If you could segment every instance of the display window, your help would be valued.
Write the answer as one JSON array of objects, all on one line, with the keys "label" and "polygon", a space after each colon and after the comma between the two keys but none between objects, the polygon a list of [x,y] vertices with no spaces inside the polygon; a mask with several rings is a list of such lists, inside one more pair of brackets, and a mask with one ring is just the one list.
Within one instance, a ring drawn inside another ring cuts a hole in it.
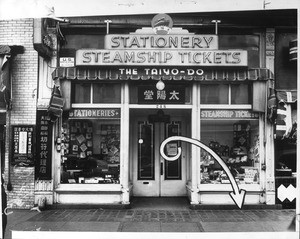
[{"label": "display window", "polygon": [[[247,120],[238,120],[232,119],[220,120],[213,119],[209,120],[201,120],[201,141],[208,146],[218,154],[226,164],[238,184],[259,184],[259,168],[260,163],[259,152],[259,119]],[[208,152],[201,149],[200,172],[200,180],[202,184],[226,184],[230,183],[229,179],[224,170],[219,163],[218,160],[211,156]]]},{"label": "display window", "polygon": [[61,152],[62,156],[61,165],[61,184],[75,183],[96,184],[112,183],[119,184],[120,168],[120,120],[90,119],[68,119],[63,122],[62,135],[62,147]]}]

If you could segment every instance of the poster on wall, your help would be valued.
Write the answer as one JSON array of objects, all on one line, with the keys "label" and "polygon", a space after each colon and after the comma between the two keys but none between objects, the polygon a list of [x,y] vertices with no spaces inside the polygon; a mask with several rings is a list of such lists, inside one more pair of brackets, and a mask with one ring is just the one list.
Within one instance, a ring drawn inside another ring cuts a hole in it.
[{"label": "poster on wall", "polygon": [[108,125],[101,125],[101,142],[100,146],[101,150],[101,155],[102,157],[107,163],[112,164],[119,164],[120,162],[120,125],[116,124],[110,124]]},{"label": "poster on wall", "polygon": [[37,138],[36,136],[37,141],[35,170],[35,179],[46,180],[50,180],[51,178],[52,170],[51,172],[52,164],[52,127],[50,119],[46,110],[38,110],[37,113]]},{"label": "poster on wall", "polygon": [[91,122],[87,120],[74,120],[70,121],[70,147],[70,154],[74,156],[75,157],[83,159],[88,158],[88,157],[93,155],[93,129],[92,122]]},{"label": "poster on wall", "polygon": [[12,151],[12,157],[11,164],[19,166],[33,166],[34,164],[34,136],[35,130],[33,125],[13,125],[12,128],[12,138],[13,142]]}]

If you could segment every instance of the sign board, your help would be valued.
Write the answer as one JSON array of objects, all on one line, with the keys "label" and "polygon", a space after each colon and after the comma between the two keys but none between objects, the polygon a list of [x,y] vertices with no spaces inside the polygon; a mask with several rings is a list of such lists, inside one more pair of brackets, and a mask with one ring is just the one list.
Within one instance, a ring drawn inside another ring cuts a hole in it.
[{"label": "sign board", "polygon": [[172,18],[168,15],[163,13],[164,14],[158,14],[154,16],[151,22],[151,25],[155,33],[158,34],[165,35],[169,33],[173,26],[173,22]]},{"label": "sign board", "polygon": [[170,31],[173,25],[171,17],[166,14],[158,14],[153,19],[151,23],[153,31],[148,31],[144,28],[130,34],[106,34],[104,41],[104,49],[80,49],[76,51],[76,66],[166,66],[220,66],[243,67],[248,66],[248,54],[246,50],[233,49],[231,50],[219,50],[218,35],[204,35],[192,34],[186,31],[182,30],[172,34]]},{"label": "sign board", "polygon": [[182,67],[184,68],[178,67],[169,68],[147,67],[143,67],[135,68],[131,67],[127,67],[125,68],[120,68],[117,70],[113,69],[111,70],[117,71],[116,75],[117,74],[121,76],[123,78],[135,76],[141,76],[139,77],[146,76],[160,76],[158,77],[165,76],[171,76],[169,77],[178,76],[184,77],[189,76],[201,76],[204,74],[204,70],[200,68],[190,68]]},{"label": "sign board", "polygon": [[258,113],[247,110],[228,110],[218,109],[216,110],[201,110],[201,118],[204,119],[258,119],[259,115]]},{"label": "sign board", "polygon": [[13,125],[12,128],[12,137],[13,141],[12,154],[12,159],[11,163],[15,165],[16,164],[20,166],[33,166],[34,164],[34,126],[32,125]]},{"label": "sign board", "polygon": [[36,158],[35,177],[36,179],[45,180],[50,180],[52,177],[52,127],[50,119],[46,110],[38,110],[37,113],[37,135],[36,140],[37,138]]},{"label": "sign board", "polygon": [[167,49],[157,50],[123,50],[81,49],[76,51],[76,66],[95,66],[128,65],[143,66],[147,65],[152,66],[248,66],[247,50],[197,50],[193,49],[179,50],[171,50]]},{"label": "sign board", "polygon": [[184,104],[185,102],[185,88],[184,86],[174,85],[169,85],[165,86],[165,88],[161,90],[159,90],[154,86],[140,85],[142,86],[138,86],[138,103],[141,104],[153,104],[157,103],[162,104]]},{"label": "sign board", "polygon": [[100,108],[82,109],[77,108],[70,110],[69,114],[69,118],[74,118],[78,119],[82,118],[83,119],[88,118],[107,119],[120,119],[121,115],[121,112],[119,108]]},{"label": "sign board", "polygon": [[204,50],[210,49],[211,50],[218,50],[218,35],[146,35],[144,34],[140,35],[136,34],[120,35],[111,35],[105,35],[105,49],[158,49],[163,49],[161,48],[169,49],[182,49],[186,50],[187,48],[191,49]]},{"label": "sign board", "polygon": [[75,66],[75,62],[74,57],[60,57],[59,59],[59,63],[60,67],[73,67]]}]

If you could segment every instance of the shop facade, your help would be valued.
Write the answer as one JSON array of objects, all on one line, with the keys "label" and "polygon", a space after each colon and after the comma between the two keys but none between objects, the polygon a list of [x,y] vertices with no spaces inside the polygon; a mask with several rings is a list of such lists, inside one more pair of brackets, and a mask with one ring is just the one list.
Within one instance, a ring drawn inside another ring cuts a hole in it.
[{"label": "shop facade", "polygon": [[[265,66],[265,31],[252,31],[245,34],[216,34],[218,25],[214,25],[203,34],[172,26],[177,19],[166,14],[153,16],[148,22],[150,26],[119,31],[110,23],[106,29],[111,34],[95,35],[72,33],[71,29],[62,29],[66,41],[61,45],[57,60],[58,66],[51,74],[54,86],[48,110],[50,114],[48,125],[53,128],[51,137],[53,144],[52,154],[40,159],[40,171],[36,173],[36,180],[40,183],[48,178],[53,189],[43,194],[52,204],[130,204],[131,197],[188,197],[192,205],[219,204],[230,205],[234,203],[229,193],[233,191],[234,185],[246,191],[244,204],[275,204],[272,126],[266,118],[267,112],[266,100],[274,80],[272,70]],[[169,161],[163,158],[159,151],[160,144],[170,136],[182,136],[200,141],[221,156],[222,163],[203,149],[189,143],[178,141],[167,144],[165,151],[167,155],[175,155],[180,146],[182,150],[180,157],[174,161]],[[228,170],[224,169],[223,162]]]},{"label": "shop facade", "polygon": [[[277,25],[292,24],[288,14],[278,13],[278,21],[274,26],[273,17],[259,13],[259,20],[254,22],[252,13],[223,13],[205,14],[157,14],[149,15],[70,18],[68,24],[49,19],[33,19],[33,45],[38,54],[35,124],[28,125],[22,122],[27,136],[32,132],[37,136],[32,139],[34,153],[30,161],[33,165],[24,165],[24,157],[15,157],[13,171],[34,171],[29,178],[34,184],[32,205],[115,205],[130,206],[133,197],[187,197],[193,206],[220,205],[227,206],[276,205],[274,132],[275,126],[271,119],[268,100],[275,88],[275,34]],[[193,143],[178,139],[167,144],[163,150],[167,156],[172,157],[181,153],[179,158],[173,161],[165,159],[160,152],[161,143],[171,137],[181,137],[199,142],[215,152],[217,156]],[[17,186],[22,183],[16,179],[13,183],[12,200]],[[17,130],[18,140],[22,139],[25,133]]]}]

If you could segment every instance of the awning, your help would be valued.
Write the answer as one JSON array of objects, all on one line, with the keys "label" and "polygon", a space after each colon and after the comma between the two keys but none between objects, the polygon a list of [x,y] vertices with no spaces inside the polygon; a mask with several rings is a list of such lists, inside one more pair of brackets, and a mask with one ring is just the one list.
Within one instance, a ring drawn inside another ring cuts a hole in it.
[{"label": "awning", "polygon": [[62,109],[62,108],[64,104],[64,100],[61,95],[61,93],[59,87],[59,86],[54,85],[51,96],[47,112],[48,112],[49,115],[52,122],[53,122],[58,118],[61,116],[63,110]]},{"label": "awning", "polygon": [[78,80],[168,80],[205,81],[241,81],[248,80],[252,81],[261,80],[266,80],[273,79],[273,73],[268,69],[264,68],[246,69],[233,70],[211,69],[207,69],[199,70],[194,69],[194,75],[187,74],[193,71],[191,68],[189,72],[187,68],[180,68],[179,70],[169,69],[169,71],[164,71],[159,68],[155,72],[155,74],[151,74],[151,70],[147,71],[143,68],[139,69],[137,74],[127,74],[117,68],[111,69],[88,68],[76,67],[57,67],[52,74],[53,80],[61,79]]},{"label": "awning", "polygon": [[9,67],[11,57],[17,54],[20,54],[24,52],[24,47],[15,45],[11,46],[5,45],[0,45],[0,109],[6,107],[7,109],[11,109],[11,102],[10,89],[11,85],[10,80],[10,65]]},{"label": "awning", "polygon": [[295,40],[290,41],[289,46],[289,60],[292,61],[297,61],[297,54],[298,50],[297,43],[297,39],[293,39]]},{"label": "awning", "polygon": [[8,84],[9,80],[9,63],[8,59],[9,59],[11,54],[11,50],[9,46],[5,45],[0,45],[0,91],[3,92]]},{"label": "awning", "polygon": [[0,45],[0,109],[5,109],[6,107],[10,108],[10,83],[9,64],[9,59],[11,55],[11,49],[9,46],[5,45]]},{"label": "awning", "polygon": [[279,139],[295,139],[296,135],[297,126],[296,111],[293,111],[292,106],[297,100],[297,92],[295,91],[282,91],[278,90],[276,94],[278,105],[277,103],[277,108],[276,127],[275,125],[276,133],[276,138]]},{"label": "awning", "polygon": [[282,90],[277,90],[276,94],[278,102],[279,103],[283,102],[284,103],[295,103],[297,100],[297,92],[296,90],[292,91]]}]

